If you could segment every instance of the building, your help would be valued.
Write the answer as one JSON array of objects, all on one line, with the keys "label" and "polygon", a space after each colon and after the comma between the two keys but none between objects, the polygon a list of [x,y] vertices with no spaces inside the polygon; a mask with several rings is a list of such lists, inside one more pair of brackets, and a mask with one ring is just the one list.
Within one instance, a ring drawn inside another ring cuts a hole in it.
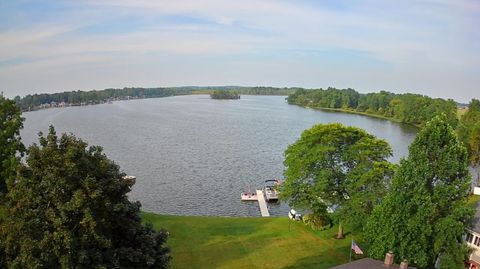
[{"label": "building", "polygon": [[417,269],[414,267],[409,267],[407,261],[403,261],[400,265],[394,264],[394,255],[392,252],[388,252],[385,256],[385,260],[383,262],[369,258],[365,258],[358,260],[345,264],[330,268],[331,269],[383,269],[387,268],[398,269]]},{"label": "building", "polygon": [[477,204],[476,213],[474,219],[474,226],[470,229],[468,229],[466,234],[465,236],[465,240],[468,246],[472,248],[473,251],[470,255],[468,263],[469,263],[469,269],[480,269],[480,206],[478,202]]}]

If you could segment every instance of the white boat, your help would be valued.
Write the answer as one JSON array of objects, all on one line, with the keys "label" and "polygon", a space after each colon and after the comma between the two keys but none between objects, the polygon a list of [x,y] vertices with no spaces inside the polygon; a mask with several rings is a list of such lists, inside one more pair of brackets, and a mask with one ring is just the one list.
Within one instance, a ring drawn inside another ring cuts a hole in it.
[{"label": "white boat", "polygon": [[278,200],[278,192],[276,189],[280,184],[281,183],[280,180],[276,179],[272,179],[274,180],[266,180],[265,183],[264,191],[266,200],[269,201],[274,201]]},{"label": "white boat", "polygon": [[292,207],[288,213],[288,215],[289,219],[298,221],[301,220],[302,220],[302,216],[299,212],[298,214]]},{"label": "white boat", "polygon": [[244,201],[256,201],[258,200],[257,195],[256,193],[251,193],[247,192],[243,193],[242,191],[241,196],[241,200]]},{"label": "white boat", "polygon": [[242,192],[241,195],[241,200],[244,201],[257,201],[258,199],[257,195],[255,191],[253,193],[250,189],[250,187],[249,187],[247,192]]}]

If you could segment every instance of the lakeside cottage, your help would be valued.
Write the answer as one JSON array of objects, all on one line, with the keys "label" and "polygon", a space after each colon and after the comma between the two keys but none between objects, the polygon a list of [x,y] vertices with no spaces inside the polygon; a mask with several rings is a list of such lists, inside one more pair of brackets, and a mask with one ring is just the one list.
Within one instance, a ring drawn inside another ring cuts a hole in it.
[{"label": "lakeside cottage", "polygon": [[477,201],[476,214],[475,212],[474,222],[474,226],[470,229],[468,229],[466,234],[465,237],[465,241],[470,248],[472,248],[472,251],[469,257],[468,266],[469,269],[476,269],[480,268],[480,206],[478,202]]}]

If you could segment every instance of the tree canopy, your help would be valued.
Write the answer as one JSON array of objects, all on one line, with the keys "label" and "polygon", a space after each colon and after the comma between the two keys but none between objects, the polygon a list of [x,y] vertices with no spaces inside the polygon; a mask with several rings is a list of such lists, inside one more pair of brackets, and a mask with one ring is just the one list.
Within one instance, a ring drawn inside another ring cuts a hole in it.
[{"label": "tree canopy", "polygon": [[[280,194],[282,199],[287,200],[292,206],[310,210],[319,215],[325,215],[328,208],[335,209],[335,214],[343,223],[351,224],[353,228],[362,226],[364,221],[378,201],[385,193],[395,167],[386,160],[392,155],[392,150],[386,141],[378,139],[361,129],[353,127],[347,127],[340,124],[319,124],[303,132],[300,138],[285,151],[285,181],[282,185]],[[339,238],[343,235],[340,227]]]},{"label": "tree canopy", "polygon": [[471,129],[470,133],[469,134],[468,140],[466,144],[469,150],[469,156],[470,164],[475,167],[476,167],[477,171],[477,185],[479,184],[478,180],[480,179],[480,121],[474,125]]},{"label": "tree canopy", "polygon": [[23,120],[20,109],[16,106],[14,101],[4,98],[2,94],[0,94],[0,197],[4,195],[7,191],[8,182],[12,182],[15,175],[15,171],[19,161],[19,154],[24,153],[24,147],[21,141],[20,134],[20,129],[23,128]]},{"label": "tree canopy", "polygon": [[464,256],[466,248],[462,240],[462,236],[469,223],[473,213],[472,209],[467,206],[467,201],[470,179],[467,167],[468,156],[466,150],[458,138],[454,130],[447,122],[446,116],[442,115],[434,118],[419,132],[409,149],[409,156],[402,160],[393,180],[392,185],[382,202],[374,210],[365,228],[365,236],[370,245],[369,253],[373,258],[382,259],[385,252],[392,250],[395,254],[397,263],[405,259],[421,268],[432,268],[439,257],[442,268],[463,268]]},{"label": "tree canopy", "polygon": [[460,122],[459,127],[457,131],[460,138],[464,144],[467,148],[469,155],[470,166],[471,165],[477,168],[477,180],[480,180],[480,101],[476,99],[472,99],[469,105],[466,113],[460,118]]},{"label": "tree canopy", "polygon": [[140,203],[129,202],[127,195],[134,183],[133,179],[127,177],[119,171],[119,167],[103,154],[101,147],[95,146],[88,147],[87,143],[71,135],[64,134],[59,138],[52,126],[47,136],[41,136],[38,143],[29,147],[25,165],[22,165],[13,187],[7,195],[7,215],[0,228],[0,237],[2,242],[3,254],[0,260],[0,267],[5,268],[166,268],[170,262],[169,250],[165,245],[167,238],[166,231],[154,231],[151,226],[142,224],[139,214]]}]

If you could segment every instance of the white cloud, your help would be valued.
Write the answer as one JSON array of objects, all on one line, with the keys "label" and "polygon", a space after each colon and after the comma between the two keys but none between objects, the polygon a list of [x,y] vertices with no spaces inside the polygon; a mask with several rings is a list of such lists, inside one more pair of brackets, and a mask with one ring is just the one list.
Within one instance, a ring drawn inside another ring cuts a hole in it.
[{"label": "white cloud", "polygon": [[[476,28],[480,23],[480,5],[478,1],[423,0],[414,2],[363,1],[359,3],[351,3],[345,8],[326,7],[314,2],[261,0],[229,1],[218,0],[200,1],[191,0],[165,1],[94,0],[69,2],[73,7],[60,17],[52,17],[40,25],[33,24],[29,27],[13,28],[0,32],[0,87],[9,89],[34,88],[34,83],[19,78],[38,77],[35,73],[42,73],[49,69],[57,76],[42,82],[45,89],[74,84],[58,77],[69,77],[79,85],[86,85],[90,88],[99,88],[108,83],[117,85],[126,82],[119,77],[127,76],[138,82],[185,85],[189,77],[196,77],[199,71],[212,80],[204,84],[227,83],[277,85],[292,83],[301,86],[341,86],[372,88],[425,88],[449,90],[453,81],[469,91],[479,82],[468,70],[480,68],[479,42],[480,36]],[[317,50],[359,53],[386,64],[390,69],[379,70],[366,66],[360,69],[345,62],[343,68],[330,70],[321,66],[325,61],[321,56],[308,54]],[[140,25],[137,30],[99,33],[81,32],[85,26],[107,28],[118,21],[128,25],[127,20],[137,20]],[[84,65],[90,65],[92,70],[109,66],[111,78],[103,78],[84,70]],[[64,74],[61,70],[73,70],[96,77],[80,82],[70,74]],[[145,74],[155,75],[141,66],[161,69],[164,75],[162,81],[147,78]],[[165,69],[161,65],[177,66],[180,61],[194,66]],[[126,73],[120,68],[115,68],[115,63],[121,67],[137,66]],[[205,75],[218,72],[217,76]],[[376,76],[368,72],[379,72]],[[294,51],[302,52],[295,56]]]}]

